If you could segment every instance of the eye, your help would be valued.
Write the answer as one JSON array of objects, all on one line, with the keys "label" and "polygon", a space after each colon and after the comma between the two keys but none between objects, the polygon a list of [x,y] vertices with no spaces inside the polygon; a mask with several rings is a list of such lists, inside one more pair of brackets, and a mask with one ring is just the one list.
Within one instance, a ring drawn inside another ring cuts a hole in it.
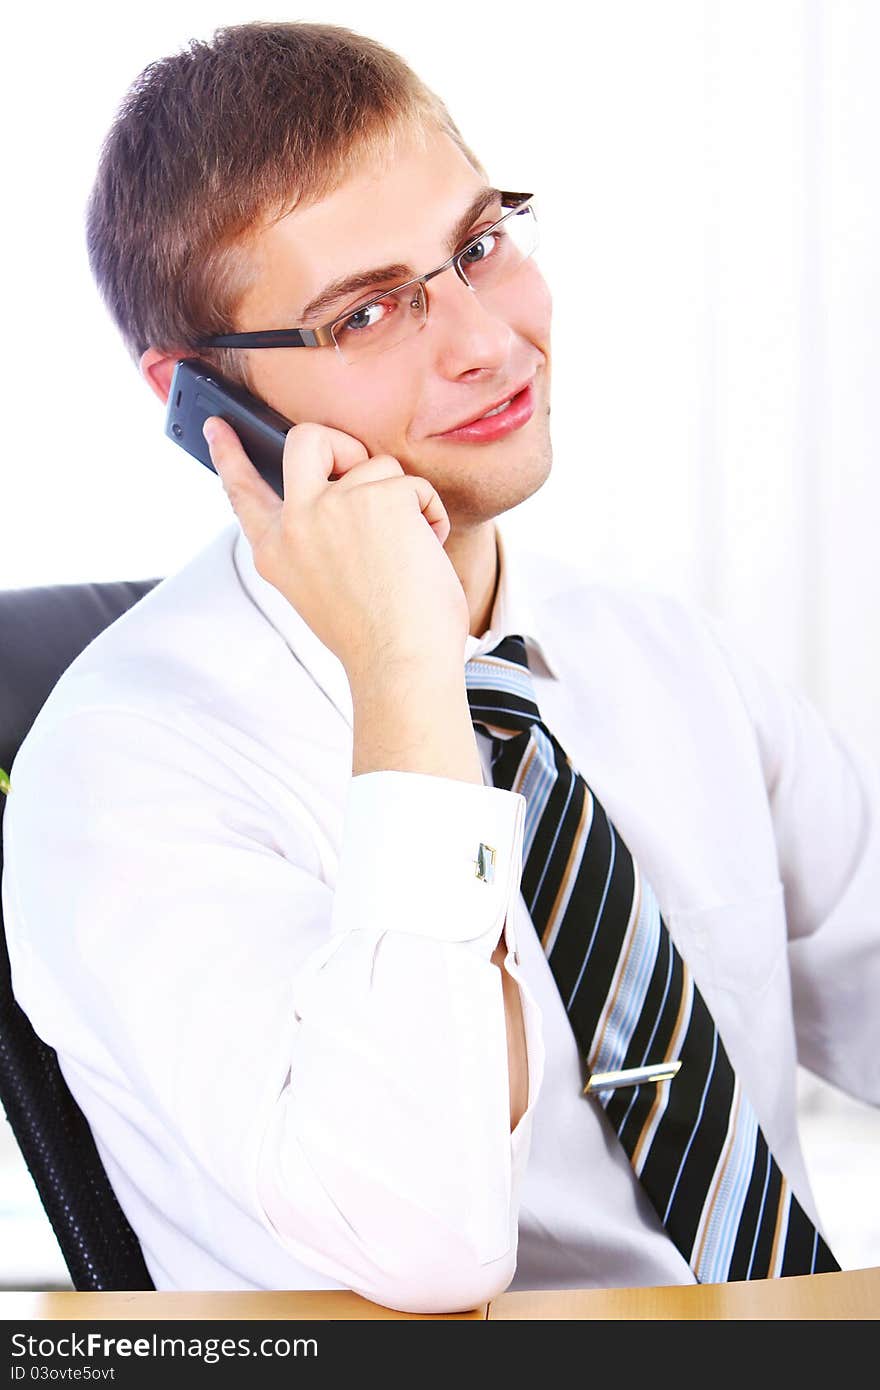
[{"label": "eye", "polygon": [[497,253],[497,249],[507,234],[501,229],[496,229],[484,233],[464,250],[462,254],[463,263],[473,265],[485,260]]},{"label": "eye", "polygon": [[388,301],[383,299],[366,304],[344,319],[340,327],[346,331],[361,333],[379,323],[388,311]]}]

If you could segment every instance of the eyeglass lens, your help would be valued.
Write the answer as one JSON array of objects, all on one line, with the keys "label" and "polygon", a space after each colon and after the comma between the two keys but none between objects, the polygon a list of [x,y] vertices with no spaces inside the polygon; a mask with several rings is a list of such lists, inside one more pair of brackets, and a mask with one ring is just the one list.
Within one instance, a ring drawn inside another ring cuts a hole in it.
[{"label": "eyeglass lens", "polygon": [[[374,352],[391,348],[420,330],[427,318],[427,303],[424,285],[417,282],[370,301],[336,323],[332,331],[340,351],[347,362],[355,361]],[[489,228],[464,249],[459,263],[467,281],[477,293],[488,290],[508,279],[533,252],[537,244],[537,221],[529,206],[509,214],[497,227]]]}]

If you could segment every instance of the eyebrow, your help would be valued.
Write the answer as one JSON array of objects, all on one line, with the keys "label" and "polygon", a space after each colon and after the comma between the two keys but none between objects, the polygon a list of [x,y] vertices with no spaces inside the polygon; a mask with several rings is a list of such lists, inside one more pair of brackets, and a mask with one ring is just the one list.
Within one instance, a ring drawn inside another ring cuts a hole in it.
[{"label": "eyebrow", "polygon": [[[402,282],[414,277],[417,273],[410,265],[403,263],[390,263],[354,273],[333,280],[308,302],[299,316],[300,321],[310,320],[322,314],[333,304],[343,296],[366,290],[379,283],[390,281]],[[501,197],[502,191],[484,184],[477,192],[471,202],[453,226],[447,239],[447,247],[451,255],[476,218],[490,205]]]}]

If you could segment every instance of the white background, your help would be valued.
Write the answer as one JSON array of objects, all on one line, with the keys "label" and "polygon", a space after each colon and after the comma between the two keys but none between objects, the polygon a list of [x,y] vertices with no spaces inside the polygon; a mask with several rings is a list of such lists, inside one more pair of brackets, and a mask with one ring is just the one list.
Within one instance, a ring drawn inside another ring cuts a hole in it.
[{"label": "white background", "polygon": [[[156,0],[138,12],[96,3],[21,8],[6,21],[3,108],[5,179],[3,340],[5,399],[0,476],[0,587],[165,575],[183,564],[232,518],[218,479],[163,437],[162,407],[137,374],[97,297],[85,256],[83,214],[101,142],[129,82],[150,62],[227,23],[276,18],[346,24],[395,48],[441,96],[498,186],[534,189],[542,227],[538,259],[553,291],[553,473],[542,491],[507,518],[536,543],[573,554],[598,578],[661,588],[695,599],[718,613],[769,667],[805,691],[831,721],[880,758],[880,560],[877,555],[880,413],[880,201],[876,139],[880,123],[880,5],[873,0],[647,0],[437,5],[432,11],[396,0],[248,8],[199,0]],[[880,1263],[880,1215],[870,1179],[880,1152],[879,1116],[801,1075],[801,1111],[806,1154],[831,1243],[848,1267]],[[2,1130],[6,1154],[0,1209],[8,1235],[40,1239],[34,1195]],[[4,1239],[7,1285],[51,1278],[52,1247]]]}]

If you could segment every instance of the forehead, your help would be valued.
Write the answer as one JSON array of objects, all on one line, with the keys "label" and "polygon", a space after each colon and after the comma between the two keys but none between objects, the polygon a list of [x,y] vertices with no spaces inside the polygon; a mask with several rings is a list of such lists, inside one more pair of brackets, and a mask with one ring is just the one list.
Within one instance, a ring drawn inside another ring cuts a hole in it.
[{"label": "forehead", "polygon": [[445,256],[445,237],[484,180],[447,133],[433,130],[422,143],[404,136],[390,156],[367,164],[321,201],[292,211],[275,223],[262,229],[248,246],[247,259],[253,273],[237,317],[261,327],[282,326],[328,283],[351,272],[393,261],[409,262],[421,271]]}]

